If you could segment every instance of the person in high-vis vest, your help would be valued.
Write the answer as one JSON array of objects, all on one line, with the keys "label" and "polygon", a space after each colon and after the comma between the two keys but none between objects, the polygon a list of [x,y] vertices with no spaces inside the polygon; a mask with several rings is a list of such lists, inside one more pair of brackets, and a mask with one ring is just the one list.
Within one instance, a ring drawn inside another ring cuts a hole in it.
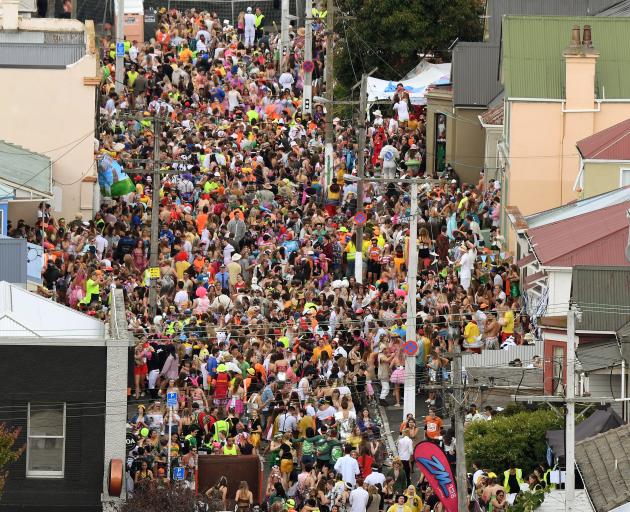
[{"label": "person in high-vis vest", "polygon": [[512,464],[508,470],[504,471],[504,479],[503,486],[507,494],[515,494],[520,492],[520,487],[524,482],[523,477],[523,473],[521,468],[517,468]]},{"label": "person in high-vis vest", "polygon": [[261,7],[256,7],[255,14],[255,21],[254,25],[255,27],[255,40],[258,41],[263,35],[263,21],[265,17],[260,8]]}]

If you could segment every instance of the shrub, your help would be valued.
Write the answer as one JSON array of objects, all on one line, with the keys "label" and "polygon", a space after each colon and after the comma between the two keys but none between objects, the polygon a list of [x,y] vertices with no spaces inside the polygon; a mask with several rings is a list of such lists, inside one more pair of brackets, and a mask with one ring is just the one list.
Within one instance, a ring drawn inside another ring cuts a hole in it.
[{"label": "shrub", "polygon": [[465,445],[467,461],[470,465],[474,461],[478,461],[482,467],[493,471],[499,475],[508,468],[512,462],[522,469],[525,477],[534,467],[546,459],[546,446],[545,434],[547,430],[563,428],[563,419],[559,417],[552,411],[543,409],[532,412],[521,412],[508,416],[498,416],[489,421],[480,421],[474,422],[468,426],[465,432]]}]

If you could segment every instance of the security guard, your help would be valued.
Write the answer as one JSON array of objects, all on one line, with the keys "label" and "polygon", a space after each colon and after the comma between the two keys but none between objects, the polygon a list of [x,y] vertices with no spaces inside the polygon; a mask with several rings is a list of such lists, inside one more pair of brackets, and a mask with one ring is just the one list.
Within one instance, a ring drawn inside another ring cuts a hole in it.
[{"label": "security guard", "polygon": [[516,468],[514,464],[510,464],[509,469],[504,472],[504,479],[503,486],[507,494],[514,494],[520,492],[520,486],[524,483],[522,469],[520,468]]}]

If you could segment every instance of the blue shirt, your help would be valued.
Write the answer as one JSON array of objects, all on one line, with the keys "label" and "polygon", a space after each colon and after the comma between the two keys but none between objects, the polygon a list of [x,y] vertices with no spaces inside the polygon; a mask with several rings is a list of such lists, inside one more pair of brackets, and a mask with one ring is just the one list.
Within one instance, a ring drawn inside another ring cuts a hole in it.
[{"label": "blue shirt", "polygon": [[274,398],[274,394],[270,386],[266,386],[263,390],[261,397],[261,399],[264,405],[262,410],[266,411],[269,409],[269,405],[273,400]]},{"label": "blue shirt", "polygon": [[216,280],[221,284],[222,288],[228,288],[229,277],[229,273],[226,271],[222,272],[218,272],[215,276]]},{"label": "blue shirt", "polygon": [[208,357],[207,366],[208,373],[212,378],[216,378],[217,374],[218,360],[213,356]]}]

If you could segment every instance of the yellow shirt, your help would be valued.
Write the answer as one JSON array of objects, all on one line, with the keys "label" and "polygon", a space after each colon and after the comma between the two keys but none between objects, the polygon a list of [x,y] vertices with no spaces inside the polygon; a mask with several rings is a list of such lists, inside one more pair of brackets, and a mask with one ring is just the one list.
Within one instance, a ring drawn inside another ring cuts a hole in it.
[{"label": "yellow shirt", "polygon": [[511,310],[507,310],[504,314],[503,318],[504,324],[502,328],[502,333],[510,334],[514,334],[514,321],[515,323],[514,312]]},{"label": "yellow shirt", "polygon": [[189,261],[177,261],[175,264],[176,275],[177,275],[178,280],[183,280],[183,273],[190,267],[190,263],[187,262]]},{"label": "yellow shirt", "polygon": [[464,331],[464,335],[466,343],[470,345],[474,345],[477,344],[477,338],[480,334],[479,328],[475,322],[469,322],[465,327]]}]

